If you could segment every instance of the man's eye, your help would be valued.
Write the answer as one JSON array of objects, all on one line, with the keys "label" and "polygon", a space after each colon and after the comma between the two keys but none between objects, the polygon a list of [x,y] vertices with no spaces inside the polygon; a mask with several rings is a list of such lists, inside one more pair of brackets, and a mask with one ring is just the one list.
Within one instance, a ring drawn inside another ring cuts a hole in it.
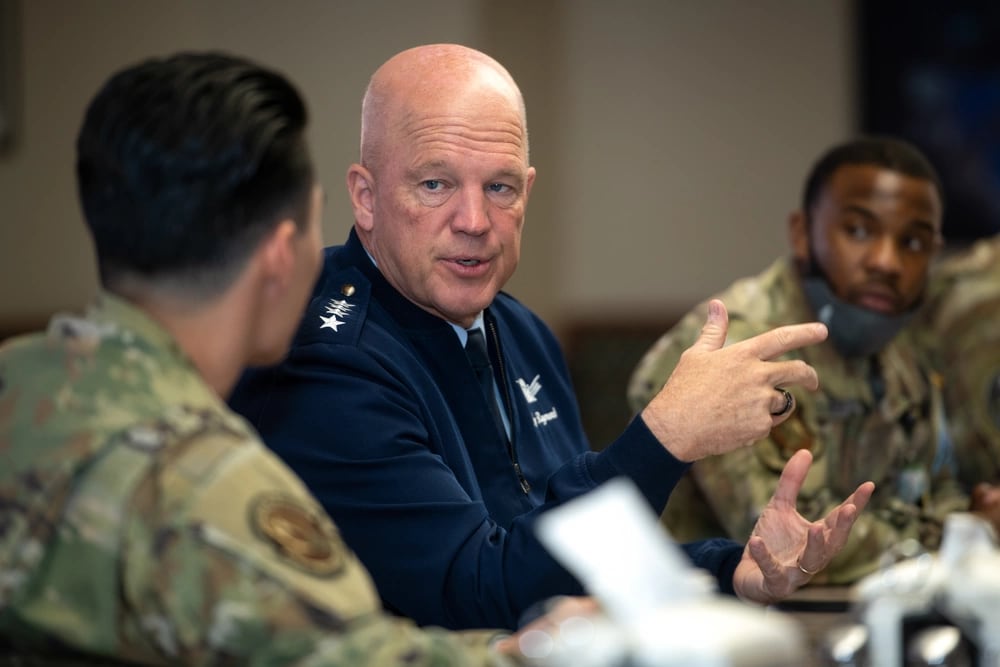
[{"label": "man's eye", "polygon": [[442,185],[441,181],[432,179],[421,182],[424,188],[431,191],[435,191],[441,189]]},{"label": "man's eye", "polygon": [[916,236],[905,237],[903,240],[903,244],[904,248],[912,252],[919,253],[928,253],[933,247],[933,239],[922,236],[914,235]]},{"label": "man's eye", "polygon": [[846,231],[849,236],[857,240],[862,240],[868,238],[870,235],[868,229],[862,225],[849,225],[851,224],[845,226]]},{"label": "man's eye", "polygon": [[501,193],[507,191],[510,187],[506,185],[501,183],[493,183],[488,186],[488,189],[492,192]]}]

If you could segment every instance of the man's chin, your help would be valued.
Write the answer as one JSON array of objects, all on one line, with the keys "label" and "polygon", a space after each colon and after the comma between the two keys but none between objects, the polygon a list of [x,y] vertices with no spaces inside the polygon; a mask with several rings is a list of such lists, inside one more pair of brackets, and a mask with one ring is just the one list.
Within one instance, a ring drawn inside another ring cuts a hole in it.
[{"label": "man's chin", "polygon": [[888,305],[881,303],[874,303],[863,299],[858,301],[852,301],[851,304],[859,308],[887,317],[894,317],[902,314],[904,312],[894,305]]}]

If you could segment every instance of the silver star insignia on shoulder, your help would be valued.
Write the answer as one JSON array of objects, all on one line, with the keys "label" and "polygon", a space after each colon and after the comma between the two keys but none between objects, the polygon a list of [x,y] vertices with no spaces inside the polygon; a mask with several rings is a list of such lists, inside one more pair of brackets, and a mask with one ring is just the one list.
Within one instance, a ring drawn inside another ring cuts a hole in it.
[{"label": "silver star insignia on shoulder", "polygon": [[320,316],[323,323],[320,328],[330,328],[335,331],[339,331],[338,327],[346,322],[337,319],[336,315],[332,315],[328,317]]},{"label": "silver star insignia on shoulder", "polygon": [[327,316],[320,316],[322,322],[321,329],[326,328],[332,328],[335,332],[339,330],[339,326],[346,323],[348,317],[355,306],[345,300],[335,299],[331,299],[327,304],[325,308]]}]

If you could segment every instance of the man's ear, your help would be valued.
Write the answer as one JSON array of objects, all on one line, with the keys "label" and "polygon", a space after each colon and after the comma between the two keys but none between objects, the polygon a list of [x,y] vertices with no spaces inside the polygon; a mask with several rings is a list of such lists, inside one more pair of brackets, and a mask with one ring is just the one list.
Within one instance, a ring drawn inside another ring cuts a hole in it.
[{"label": "man's ear", "polygon": [[265,289],[275,287],[283,291],[291,281],[294,274],[296,258],[295,243],[297,232],[297,227],[293,219],[287,218],[277,224],[262,240],[257,251],[257,262],[264,281]]},{"label": "man's ear", "polygon": [[794,256],[797,261],[801,263],[809,261],[809,237],[808,222],[806,214],[800,209],[794,211],[789,215],[788,224],[788,240]]},{"label": "man's ear", "polygon": [[373,226],[374,208],[374,180],[370,171],[362,165],[355,163],[350,166],[347,173],[347,185],[356,223],[363,231],[371,231]]}]

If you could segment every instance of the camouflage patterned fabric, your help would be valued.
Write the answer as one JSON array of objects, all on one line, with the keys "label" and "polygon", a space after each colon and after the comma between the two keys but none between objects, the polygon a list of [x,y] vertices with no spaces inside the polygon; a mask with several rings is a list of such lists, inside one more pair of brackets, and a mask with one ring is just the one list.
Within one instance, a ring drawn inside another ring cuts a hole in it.
[{"label": "camouflage patterned fabric", "polygon": [[980,481],[1000,484],[1000,234],[977,242],[968,248],[945,257],[932,268],[926,316],[927,346],[935,356],[943,375],[943,390],[951,435],[958,453],[961,480],[969,487]]},{"label": "camouflage patterned fabric", "polygon": [[[407,621],[384,614],[370,578],[300,482],[214,394],[165,331],[131,305],[104,294],[86,318],[54,317],[47,333],[8,341],[0,350],[0,641],[21,654],[102,656],[149,665],[478,665],[510,663],[486,648],[494,632],[449,633],[438,629],[419,629]],[[42,661],[8,657],[8,664],[46,664]]]},{"label": "camouflage patterned fabric", "polygon": [[[696,486],[681,486],[671,497],[663,521],[679,540],[723,533],[735,539],[747,540],[758,514],[776,488],[782,467],[797,449],[808,448],[815,458],[799,497],[799,511],[810,520],[822,517],[866,479],[876,482],[875,494],[853,529],[847,546],[814,581],[818,583],[850,583],[873,571],[888,548],[909,536],[932,548],[938,546],[944,516],[951,511],[968,508],[968,499],[955,482],[947,439],[939,437],[943,404],[930,371],[908,331],[901,332],[877,357],[877,371],[872,361],[842,359],[829,342],[793,352],[786,357],[803,359],[817,370],[821,387],[816,393],[791,388],[798,404],[793,416],[774,429],[770,437],[746,448],[697,462],[689,472]],[[739,280],[720,295],[730,314],[729,342],[739,341],[781,325],[814,320],[790,259],[779,259],[758,276]],[[683,351],[694,342],[703,324],[708,307],[703,302],[650,348],[634,372],[627,392],[632,409],[639,411],[664,384]],[[884,387],[884,396],[877,404],[869,377],[874,374]]]}]

